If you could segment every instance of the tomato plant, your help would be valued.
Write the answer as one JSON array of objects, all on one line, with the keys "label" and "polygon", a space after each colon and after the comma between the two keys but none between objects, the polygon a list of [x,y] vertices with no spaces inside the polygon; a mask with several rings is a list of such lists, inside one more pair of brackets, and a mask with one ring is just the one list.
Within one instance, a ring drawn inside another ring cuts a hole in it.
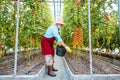
[{"label": "tomato plant", "polygon": [[[105,48],[112,49],[116,47],[120,47],[117,45],[119,44],[118,39],[118,10],[114,10],[112,5],[116,3],[111,2],[113,1],[111,0],[97,0],[95,1],[91,1],[91,9],[90,7],[91,13],[91,25],[92,43],[92,47],[95,48],[99,47],[100,48]],[[65,23],[65,28],[63,30],[64,33],[66,30],[66,34],[62,34],[62,36],[68,36],[64,38],[63,38],[66,42],[67,43],[72,42],[75,43],[77,41],[74,42],[73,37],[74,39],[74,28],[77,27],[82,29],[83,33],[83,44],[87,47],[89,45],[88,42],[88,5],[87,0],[66,0],[64,4],[64,12],[63,16],[66,24]],[[69,37],[69,42],[68,40]]]},{"label": "tomato plant", "polygon": [[[40,47],[40,43],[41,37],[44,33],[46,31],[47,27],[49,27],[53,22],[50,10],[50,7],[48,3],[40,1],[41,0],[25,0],[24,2],[20,2],[20,10],[19,21],[20,19],[19,26],[19,33],[18,31],[19,37],[19,49],[24,48],[24,49],[27,48],[38,48]],[[15,42],[16,30],[16,16],[17,12],[16,14],[17,8],[17,1],[5,0],[1,1],[0,2],[0,42],[2,42],[2,44],[4,48],[4,49],[9,50],[11,47],[14,51]]]}]

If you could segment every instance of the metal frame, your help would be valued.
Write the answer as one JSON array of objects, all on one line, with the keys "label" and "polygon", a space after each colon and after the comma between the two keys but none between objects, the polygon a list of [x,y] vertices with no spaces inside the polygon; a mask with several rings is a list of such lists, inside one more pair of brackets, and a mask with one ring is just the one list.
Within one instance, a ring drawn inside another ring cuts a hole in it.
[{"label": "metal frame", "polygon": [[60,0],[56,1],[55,0],[51,1],[46,0],[43,2],[55,3],[64,3],[64,1],[60,1],[62,0],[58,1]]},{"label": "metal frame", "polygon": [[90,13],[91,15],[90,10],[90,0],[88,0],[88,22],[89,34],[89,51],[90,63],[90,75],[92,80],[93,71],[92,73],[92,51],[91,38],[91,20]]},{"label": "metal frame", "polygon": [[55,10],[56,10],[55,4],[55,0],[53,0],[54,10],[54,22],[56,19],[56,14]]},{"label": "metal frame", "polygon": [[[54,22],[59,14],[60,18],[61,17],[61,3],[65,2],[61,0],[60,1],[58,0],[57,1],[55,0],[52,1],[44,1],[47,2],[52,2],[54,7]],[[60,10],[55,10],[59,8]],[[60,6],[57,5],[59,5],[60,3]],[[60,13],[55,13],[58,12]]]},{"label": "metal frame", "polygon": [[[118,24],[119,30],[119,42],[120,42],[120,0],[118,0],[118,18],[119,18],[118,23],[119,25]],[[120,47],[120,43],[119,43],[119,47]]]},{"label": "metal frame", "polygon": [[[54,1],[44,0],[41,2],[47,2],[52,3],[56,2],[54,3],[64,3],[64,1],[59,0],[61,1],[56,1],[52,0]],[[20,0],[20,2],[24,2],[26,0]],[[19,1],[17,0],[11,0],[14,1]]]},{"label": "metal frame", "polygon": [[60,11],[59,16],[61,13],[61,0],[60,1]]},{"label": "metal frame", "polygon": [[15,50],[15,54],[14,67],[14,80],[16,80],[16,76],[17,68],[17,61],[18,49],[18,35],[19,23],[19,16],[20,4],[20,0],[18,0],[17,3],[17,12],[16,25],[16,37]]}]

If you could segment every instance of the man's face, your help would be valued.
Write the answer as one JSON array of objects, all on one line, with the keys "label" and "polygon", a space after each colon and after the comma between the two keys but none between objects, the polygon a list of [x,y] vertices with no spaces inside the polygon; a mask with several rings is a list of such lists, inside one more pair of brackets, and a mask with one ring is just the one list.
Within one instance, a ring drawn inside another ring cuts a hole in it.
[{"label": "man's face", "polygon": [[63,25],[64,24],[57,24],[58,28],[61,29]]}]

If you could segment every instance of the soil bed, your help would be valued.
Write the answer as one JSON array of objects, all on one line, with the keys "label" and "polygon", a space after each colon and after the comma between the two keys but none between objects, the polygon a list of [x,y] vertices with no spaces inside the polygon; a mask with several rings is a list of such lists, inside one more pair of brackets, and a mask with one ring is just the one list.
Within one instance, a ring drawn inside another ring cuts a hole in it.
[{"label": "soil bed", "polygon": [[[79,53],[75,51],[74,50],[73,54],[71,54],[67,53],[65,56],[66,61],[69,67],[73,74],[90,74],[90,70],[89,65],[90,65],[89,60],[89,53],[88,52],[84,52],[80,51]],[[93,54],[93,61],[92,59],[93,63],[92,61],[93,65],[93,74],[120,74],[120,66],[114,65],[106,61],[103,61],[101,57],[103,57],[98,55]]]},{"label": "soil bed", "polygon": [[[36,51],[32,52],[32,53],[29,58],[25,58],[26,54],[26,52],[19,52],[18,57],[17,71],[17,75],[34,75],[38,73],[45,63],[44,58],[44,56],[43,58],[40,52],[40,51]],[[4,56],[1,60],[0,58],[0,75],[11,75],[15,73],[13,73],[14,69],[14,53],[10,53],[10,55],[8,55]],[[29,54],[28,52],[27,54]]]}]

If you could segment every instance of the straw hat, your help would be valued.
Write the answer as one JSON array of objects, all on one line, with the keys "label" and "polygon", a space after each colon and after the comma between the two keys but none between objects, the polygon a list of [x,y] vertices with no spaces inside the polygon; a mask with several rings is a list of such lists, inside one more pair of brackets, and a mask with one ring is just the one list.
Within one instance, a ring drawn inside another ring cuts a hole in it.
[{"label": "straw hat", "polygon": [[56,21],[56,24],[65,24],[62,18],[58,18]]}]

